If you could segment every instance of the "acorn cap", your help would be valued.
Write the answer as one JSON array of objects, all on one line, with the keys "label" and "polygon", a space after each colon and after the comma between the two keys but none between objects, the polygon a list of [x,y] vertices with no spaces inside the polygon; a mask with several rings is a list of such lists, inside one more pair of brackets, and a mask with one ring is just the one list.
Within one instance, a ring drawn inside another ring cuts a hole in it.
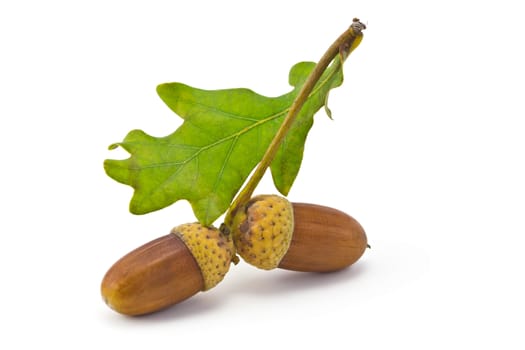
[{"label": "acorn cap", "polygon": [[232,236],[239,255],[248,263],[262,269],[268,270],[276,268],[288,250],[292,238],[294,227],[294,221],[292,205],[286,198],[275,195],[258,195],[250,199],[245,206],[238,211],[233,219],[232,230]]},{"label": "acorn cap", "polygon": [[214,227],[208,227],[204,226],[199,223],[190,223],[177,226],[172,229],[171,233],[181,238],[191,252],[201,271],[204,282],[204,291],[209,290],[222,281],[228,271],[233,258],[235,254],[235,249],[232,241],[230,237],[223,234]]}]

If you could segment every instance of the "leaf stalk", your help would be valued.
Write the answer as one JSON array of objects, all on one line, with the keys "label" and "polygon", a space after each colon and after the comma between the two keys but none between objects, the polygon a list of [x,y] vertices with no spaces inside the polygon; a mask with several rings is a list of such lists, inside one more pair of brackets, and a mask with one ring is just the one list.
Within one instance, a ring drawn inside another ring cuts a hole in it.
[{"label": "leaf stalk", "polygon": [[367,27],[354,17],[352,25],[333,42],[320,59],[308,77],[291,106],[286,116],[281,125],[251,177],[232,203],[225,217],[224,223],[228,228],[231,227],[233,217],[237,211],[249,201],[267,169],[272,162],[282,142],[286,136],[300,111],[317,83],[331,62],[339,55],[342,63],[347,58],[351,51],[357,47],[361,41],[363,35],[362,31]]}]

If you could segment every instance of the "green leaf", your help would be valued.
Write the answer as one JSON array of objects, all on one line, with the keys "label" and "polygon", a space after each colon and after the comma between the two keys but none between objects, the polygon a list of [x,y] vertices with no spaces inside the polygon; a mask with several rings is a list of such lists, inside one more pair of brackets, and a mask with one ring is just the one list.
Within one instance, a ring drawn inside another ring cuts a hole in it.
[{"label": "green leaf", "polygon": [[[122,142],[111,145],[110,150],[120,146],[132,155],[122,160],[105,160],[104,165],[106,173],[115,180],[135,188],[130,204],[130,211],[135,214],[143,214],[164,208],[181,199],[189,200],[198,221],[206,225],[211,224],[228,209],[234,197],[250,173],[261,159],[287,113],[302,85],[315,65],[311,62],[301,62],[292,67],[289,76],[289,82],[294,88],[291,92],[277,97],[265,97],[248,89],[202,90],[179,83],[159,84],[157,91],[162,100],[185,121],[174,133],[164,137],[153,137],[140,130],[132,130]],[[276,187],[284,196],[288,193],[298,173],[301,164],[306,137],[313,123],[313,116],[325,103],[329,90],[342,84],[341,61],[336,59],[325,72],[299,114],[272,163],[271,170]]]}]

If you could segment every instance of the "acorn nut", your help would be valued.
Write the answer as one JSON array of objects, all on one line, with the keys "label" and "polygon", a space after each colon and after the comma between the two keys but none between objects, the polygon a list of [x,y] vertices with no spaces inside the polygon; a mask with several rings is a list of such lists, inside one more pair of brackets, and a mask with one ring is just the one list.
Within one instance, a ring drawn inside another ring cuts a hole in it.
[{"label": "acorn nut", "polygon": [[120,313],[128,315],[141,315],[160,310],[189,298],[198,292],[209,290],[220,282],[228,271],[231,263],[235,258],[235,249],[229,236],[225,236],[217,229],[213,227],[205,227],[198,223],[190,223],[175,227],[169,234],[154,240],[132,251],[117,261],[107,272],[103,279],[101,286],[101,292],[104,300],[111,308]]},{"label": "acorn nut", "polygon": [[363,254],[367,246],[367,237],[363,228],[355,219],[343,212],[333,208],[313,204],[299,203],[291,203],[285,198],[274,195],[260,195],[254,197],[235,213],[231,226],[232,237],[238,253],[246,262],[259,268],[269,270],[277,267],[289,270],[311,272],[327,272],[339,270],[349,266],[356,262]]}]

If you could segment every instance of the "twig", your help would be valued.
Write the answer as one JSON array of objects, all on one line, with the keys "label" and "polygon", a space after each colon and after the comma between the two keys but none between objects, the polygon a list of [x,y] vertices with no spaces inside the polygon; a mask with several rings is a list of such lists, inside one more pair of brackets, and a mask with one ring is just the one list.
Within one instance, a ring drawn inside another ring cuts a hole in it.
[{"label": "twig", "polygon": [[286,117],[281,125],[256,169],[244,187],[240,192],[233,202],[225,218],[224,222],[227,227],[230,227],[232,219],[238,209],[248,202],[267,169],[273,160],[282,142],[287,134],[305,102],[324,72],[337,55],[344,61],[351,51],[357,47],[362,39],[362,31],[367,27],[355,17],[352,24],[345,32],[341,34],[327,50],[316,65],[305,82],[291,106]]}]

